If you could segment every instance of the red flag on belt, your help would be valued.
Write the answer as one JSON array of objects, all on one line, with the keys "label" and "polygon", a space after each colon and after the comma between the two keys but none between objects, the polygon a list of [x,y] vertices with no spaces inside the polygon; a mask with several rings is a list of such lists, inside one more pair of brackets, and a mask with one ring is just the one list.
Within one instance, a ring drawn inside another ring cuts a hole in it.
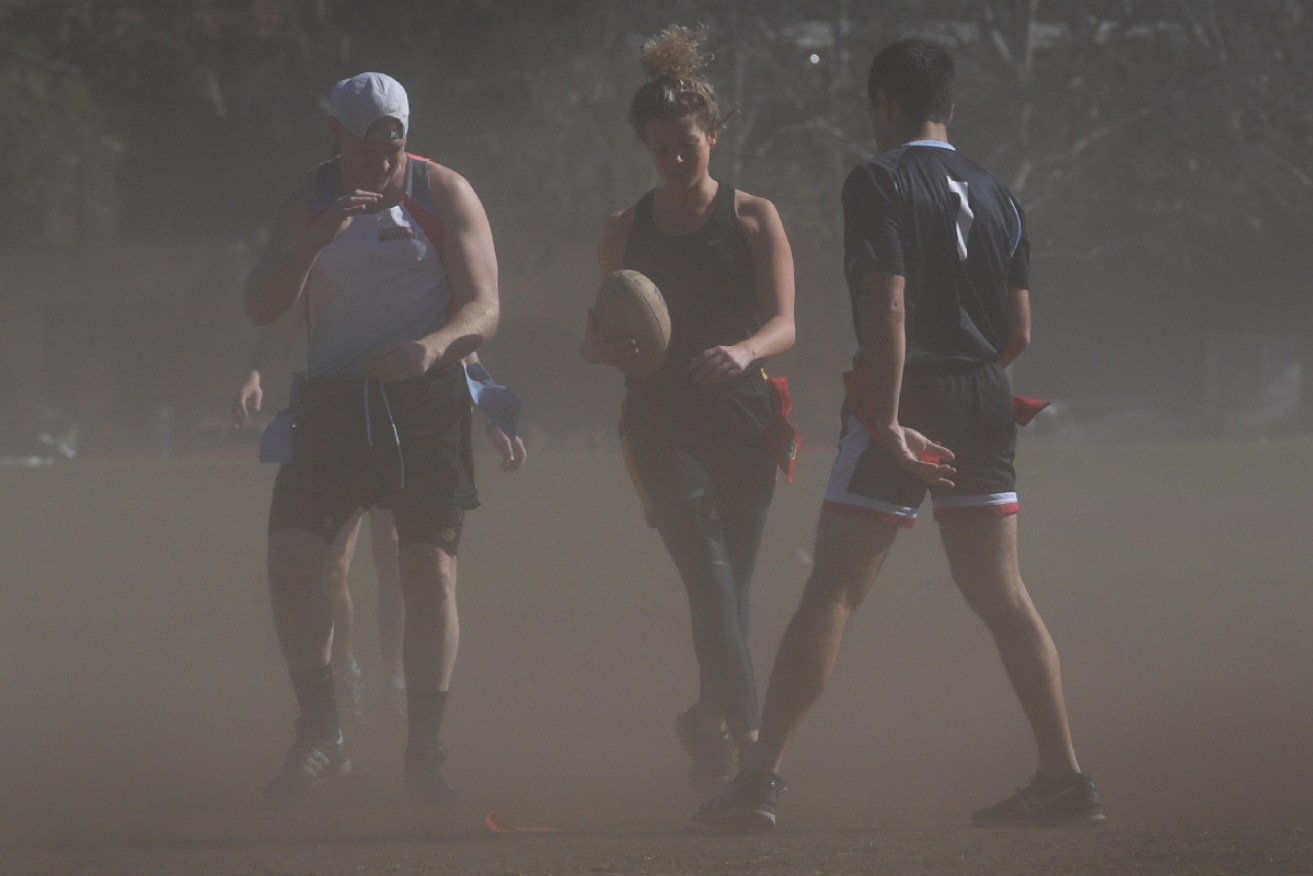
[{"label": "red flag on belt", "polygon": [[1049,402],[1016,395],[1012,395],[1013,418],[1016,424],[1020,426],[1028,425],[1042,410],[1049,406]]},{"label": "red flag on belt", "polygon": [[779,416],[772,425],[770,431],[770,439],[776,458],[778,467],[784,475],[787,483],[793,483],[795,465],[802,446],[801,436],[788,420],[791,409],[791,398],[786,377],[770,377],[769,381],[777,394],[780,408]]}]

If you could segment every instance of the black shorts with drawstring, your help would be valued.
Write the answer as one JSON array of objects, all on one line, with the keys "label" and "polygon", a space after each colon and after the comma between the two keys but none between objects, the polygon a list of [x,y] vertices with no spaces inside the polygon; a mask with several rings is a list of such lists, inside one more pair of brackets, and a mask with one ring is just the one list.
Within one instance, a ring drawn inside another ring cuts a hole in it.
[{"label": "black shorts with drawstring", "polygon": [[460,363],[409,380],[385,384],[375,380],[314,377],[305,380],[293,405],[293,458],[279,468],[269,518],[268,530],[297,529],[312,531],[331,543],[355,510],[374,507],[392,510],[400,544],[429,544],[456,555],[465,511],[479,505],[474,479],[471,440],[472,402]]}]

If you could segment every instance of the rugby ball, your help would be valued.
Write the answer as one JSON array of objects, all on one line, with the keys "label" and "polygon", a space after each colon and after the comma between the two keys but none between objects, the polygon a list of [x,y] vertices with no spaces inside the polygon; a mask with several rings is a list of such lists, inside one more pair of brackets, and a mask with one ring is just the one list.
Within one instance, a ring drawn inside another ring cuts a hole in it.
[{"label": "rugby ball", "polygon": [[629,377],[645,378],[657,372],[666,360],[671,331],[669,314],[665,300],[655,285],[642,273],[632,270],[618,270],[606,276],[599,287],[594,307],[597,330],[604,336],[636,339],[640,356],[620,366],[621,370]]}]

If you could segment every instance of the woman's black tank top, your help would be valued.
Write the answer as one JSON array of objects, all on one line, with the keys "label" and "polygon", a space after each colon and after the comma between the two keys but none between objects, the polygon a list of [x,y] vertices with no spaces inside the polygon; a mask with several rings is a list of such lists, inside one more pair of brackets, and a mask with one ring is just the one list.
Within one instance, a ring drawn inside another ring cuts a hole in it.
[{"label": "woman's black tank top", "polygon": [[[708,220],[700,230],[679,236],[658,230],[654,220],[654,191],[649,191],[637,204],[623,259],[623,267],[641,272],[654,282],[666,300],[672,324],[668,359],[654,376],[626,381],[631,389],[689,386],[688,367],[691,359],[709,347],[739,343],[760,329],[761,319],[756,297],[755,274],[746,238],[734,210],[735,190],[721,182]],[[743,375],[755,375],[758,369],[748,368]]]}]

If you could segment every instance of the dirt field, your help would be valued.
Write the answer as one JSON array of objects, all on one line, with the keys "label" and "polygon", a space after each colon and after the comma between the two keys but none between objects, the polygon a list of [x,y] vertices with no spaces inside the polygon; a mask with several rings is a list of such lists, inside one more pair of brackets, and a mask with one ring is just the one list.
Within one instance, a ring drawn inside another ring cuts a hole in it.
[{"label": "dirt field", "polygon": [[[655,535],[645,530],[616,453],[536,452],[526,472],[504,477],[481,459],[484,507],[471,515],[462,549],[462,649],[446,727],[461,804],[446,810],[412,810],[400,799],[398,727],[379,720],[352,736],[356,772],[302,808],[279,812],[259,805],[258,789],[280,762],[295,711],[276,651],[263,578],[263,523],[273,471],[246,459],[84,463],[0,475],[0,874],[696,873],[1287,874],[1313,874],[1313,634],[1312,441],[1259,445],[1092,446],[1029,440],[1021,446],[1023,570],[1061,649],[1079,754],[1104,791],[1111,824],[1093,832],[990,832],[966,828],[967,813],[1025,783],[1033,767],[1029,739],[986,634],[953,593],[928,520],[904,538],[853,628],[833,684],[805,725],[789,762],[780,830],[770,836],[719,837],[696,830],[671,717],[689,701],[695,682],[683,594]],[[801,584],[829,453],[827,437],[814,439],[793,487],[780,487],[758,578],[754,646],[761,683]],[[373,665],[372,576],[364,549],[355,574],[361,657]],[[497,836],[482,826],[489,809],[519,824],[558,827],[558,835]]]}]

